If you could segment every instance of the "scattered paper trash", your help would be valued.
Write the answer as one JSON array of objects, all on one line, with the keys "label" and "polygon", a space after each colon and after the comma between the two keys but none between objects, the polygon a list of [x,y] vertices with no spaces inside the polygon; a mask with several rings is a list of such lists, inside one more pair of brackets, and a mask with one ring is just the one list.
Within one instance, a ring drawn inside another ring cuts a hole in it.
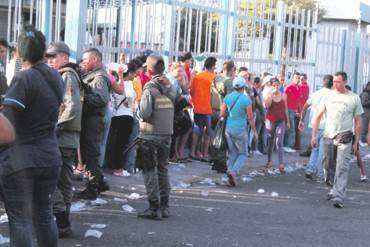
[{"label": "scattered paper trash", "polygon": [[135,211],[135,209],[129,205],[127,204],[126,204],[122,206],[123,211],[129,213],[134,213]]},{"label": "scattered paper trash", "polygon": [[131,190],[135,191],[137,189],[135,187],[131,187]]},{"label": "scattered paper trash", "polygon": [[186,243],[185,246],[193,247],[192,246],[194,245],[190,243]]},{"label": "scattered paper trash", "polygon": [[105,224],[91,224],[90,227],[96,229],[102,229],[106,228],[107,225]]},{"label": "scattered paper trash", "polygon": [[75,244],[76,247],[79,247],[83,245],[80,244]]},{"label": "scattered paper trash", "polygon": [[296,168],[296,170],[301,169],[305,166],[304,165],[299,163],[300,162],[296,162],[295,164]]},{"label": "scattered paper trash", "polygon": [[87,209],[86,204],[86,203],[79,201],[75,202],[72,202],[71,207],[71,212],[76,212],[80,211],[85,210]]},{"label": "scattered paper trash", "polygon": [[242,179],[243,182],[249,182],[253,180],[253,179],[247,176],[243,176]]},{"label": "scattered paper trash", "polygon": [[265,193],[265,190],[263,189],[259,189],[257,192],[261,194]]},{"label": "scattered paper trash", "polygon": [[257,171],[253,171],[249,173],[249,176],[253,178],[254,177],[258,175],[258,172]]},{"label": "scattered paper trash", "polygon": [[186,183],[180,182],[182,183],[177,184],[179,185],[174,186],[174,189],[186,189],[190,187],[191,187],[191,185]]},{"label": "scattered paper trash", "polygon": [[108,203],[107,201],[100,198],[96,198],[98,199],[91,201],[91,205],[96,206],[104,205]]},{"label": "scattered paper trash", "polygon": [[127,198],[131,200],[136,200],[142,198],[142,196],[141,196],[137,193],[131,193]]},{"label": "scattered paper trash", "polygon": [[202,196],[207,197],[209,194],[210,193],[206,190],[202,190],[201,193]]},{"label": "scattered paper trash", "polygon": [[272,192],[271,195],[273,197],[278,197],[280,195],[276,192]]},{"label": "scattered paper trash", "polygon": [[370,160],[370,154],[368,154],[364,156],[361,158],[364,160]]},{"label": "scattered paper trash", "polygon": [[183,169],[187,167],[183,164],[179,164],[178,167]]},{"label": "scattered paper trash", "polygon": [[0,216],[0,224],[3,223],[9,222],[8,221],[8,217],[6,213]]},{"label": "scattered paper trash", "polygon": [[119,198],[115,197],[113,200],[117,202],[123,203],[127,203],[128,202],[127,199]]},{"label": "scattered paper trash", "polygon": [[273,170],[267,170],[267,173],[270,175],[275,175],[275,171]]},{"label": "scattered paper trash", "polygon": [[208,212],[213,212],[214,209],[212,208],[208,208],[206,209],[204,210]]},{"label": "scattered paper trash", "polygon": [[177,192],[179,192],[180,193],[181,195],[184,191],[181,190]]},{"label": "scattered paper trash", "polygon": [[236,194],[235,196],[234,194],[233,198],[237,198]]},{"label": "scattered paper trash", "polygon": [[209,178],[206,178],[199,183],[201,184],[213,185],[211,186],[216,185],[214,181],[213,183],[213,180]]},{"label": "scattered paper trash", "polygon": [[285,172],[289,173],[294,172],[294,168],[291,166],[286,166],[285,168]]},{"label": "scattered paper trash", "polygon": [[76,191],[76,189],[73,185],[72,190],[72,191]]},{"label": "scattered paper trash", "polygon": [[154,232],[149,232],[146,234],[151,235],[157,234]]},{"label": "scattered paper trash", "polygon": [[96,230],[91,229],[87,230],[84,236],[85,236],[85,238],[89,237],[93,237],[99,239],[100,239],[103,234],[103,233],[97,230]]},{"label": "scattered paper trash", "polygon": [[225,183],[229,182],[228,181],[228,178],[226,176],[222,176],[221,181]]},{"label": "scattered paper trash", "polygon": [[0,233],[0,245],[5,244],[10,242],[10,241],[9,237],[3,237]]}]

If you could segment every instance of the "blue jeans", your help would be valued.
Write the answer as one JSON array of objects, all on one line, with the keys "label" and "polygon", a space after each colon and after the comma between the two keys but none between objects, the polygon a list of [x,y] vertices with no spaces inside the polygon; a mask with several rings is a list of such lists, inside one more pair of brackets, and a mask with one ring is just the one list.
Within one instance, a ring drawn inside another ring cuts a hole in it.
[{"label": "blue jeans", "polygon": [[288,109],[288,114],[290,123],[290,127],[286,132],[284,138],[284,147],[288,147],[293,148],[295,141],[295,135],[296,117],[295,119],[296,114],[294,110]]},{"label": "blue jeans", "polygon": [[319,130],[318,133],[317,140],[317,146],[313,148],[312,149],[308,165],[307,164],[306,172],[309,173],[313,173],[317,176],[321,178],[325,177],[324,176],[323,170],[324,152],[324,145],[323,130]]},{"label": "blue jeans", "polygon": [[[134,147],[129,150],[125,158],[125,169],[130,172],[134,172],[136,160],[136,148]],[[129,146],[139,135],[139,121],[134,115],[133,120],[133,122],[132,131],[129,137]]]},{"label": "blue jeans", "polygon": [[3,192],[5,207],[9,220],[10,242],[11,247],[32,247],[32,226],[33,224],[39,247],[56,247],[58,238],[57,233],[57,229],[52,212],[51,194],[55,191],[59,174],[60,167],[47,167],[45,168],[28,168],[2,178],[3,188]]},{"label": "blue jeans", "polygon": [[233,174],[237,174],[239,173],[241,168],[245,165],[247,159],[246,152],[246,146],[247,134],[245,130],[246,129],[240,129],[226,128],[226,129],[225,133],[228,146],[228,162],[227,160],[228,171],[232,172]]}]

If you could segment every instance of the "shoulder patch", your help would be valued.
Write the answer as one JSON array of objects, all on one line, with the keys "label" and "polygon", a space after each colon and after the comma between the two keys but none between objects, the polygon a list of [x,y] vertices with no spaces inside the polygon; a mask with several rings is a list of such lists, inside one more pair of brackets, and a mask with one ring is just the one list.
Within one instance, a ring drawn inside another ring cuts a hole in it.
[{"label": "shoulder patch", "polygon": [[103,89],[104,84],[102,83],[105,83],[101,80],[99,80],[95,83],[95,87],[98,89]]}]

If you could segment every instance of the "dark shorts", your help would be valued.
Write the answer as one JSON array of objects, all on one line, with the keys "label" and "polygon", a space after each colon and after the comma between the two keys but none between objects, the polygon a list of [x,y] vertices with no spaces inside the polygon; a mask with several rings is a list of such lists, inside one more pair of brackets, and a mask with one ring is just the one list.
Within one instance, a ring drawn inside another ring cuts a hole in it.
[{"label": "dark shorts", "polygon": [[206,134],[210,137],[214,136],[213,135],[213,131],[211,125],[211,115],[201,114],[194,113],[194,121],[193,130],[196,135],[201,136],[203,133],[205,126],[206,128]]}]

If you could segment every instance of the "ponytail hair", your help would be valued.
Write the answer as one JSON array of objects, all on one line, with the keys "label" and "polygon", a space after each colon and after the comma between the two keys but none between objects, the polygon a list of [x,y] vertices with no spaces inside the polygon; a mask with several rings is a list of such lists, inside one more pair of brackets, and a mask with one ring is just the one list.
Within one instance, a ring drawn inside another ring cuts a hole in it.
[{"label": "ponytail hair", "polygon": [[24,61],[31,62],[29,63],[34,64],[43,59],[46,48],[46,41],[45,36],[31,25],[26,25],[23,29],[21,33],[18,37],[18,39],[17,46],[19,55],[22,59]]}]

